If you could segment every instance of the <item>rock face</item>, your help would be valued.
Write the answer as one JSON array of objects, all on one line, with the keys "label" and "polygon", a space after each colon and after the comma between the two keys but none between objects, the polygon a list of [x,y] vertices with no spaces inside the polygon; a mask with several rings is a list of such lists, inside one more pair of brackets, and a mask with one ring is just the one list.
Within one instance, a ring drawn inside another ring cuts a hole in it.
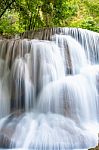
[{"label": "rock face", "polygon": [[95,147],[97,148],[88,149],[91,150],[99,150],[99,146]]}]

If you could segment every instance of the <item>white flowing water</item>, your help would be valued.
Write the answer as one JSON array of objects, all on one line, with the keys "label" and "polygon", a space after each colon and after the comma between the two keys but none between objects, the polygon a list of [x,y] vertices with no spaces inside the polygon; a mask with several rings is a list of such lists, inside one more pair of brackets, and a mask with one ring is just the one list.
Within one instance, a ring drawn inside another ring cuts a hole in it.
[{"label": "white flowing water", "polygon": [[50,37],[51,41],[43,40],[26,40],[28,39],[20,40],[1,40],[0,43],[0,148],[20,149],[47,150],[78,150],[87,149],[98,145],[99,121],[99,56],[98,58],[99,49],[98,45],[99,35],[93,32],[85,30],[80,29],[76,30],[77,29],[61,28],[61,34],[55,34]]},{"label": "white flowing water", "polygon": [[[83,48],[75,39],[70,36],[62,35],[54,35],[52,38],[53,42],[54,40],[55,42],[60,48],[62,57],[63,57],[65,66],[66,68],[66,72],[68,72],[68,66],[70,65],[70,61],[71,61],[72,73],[74,74],[79,73],[83,66],[84,68],[87,64],[87,61],[84,49]],[[66,62],[66,61],[68,61],[67,65]],[[67,44],[67,48],[66,46]]]},{"label": "white flowing water", "polygon": [[9,114],[10,112],[10,102],[11,98],[10,93],[10,89],[9,85],[10,81],[10,72],[5,63],[4,60],[0,59],[0,118],[1,118]]}]

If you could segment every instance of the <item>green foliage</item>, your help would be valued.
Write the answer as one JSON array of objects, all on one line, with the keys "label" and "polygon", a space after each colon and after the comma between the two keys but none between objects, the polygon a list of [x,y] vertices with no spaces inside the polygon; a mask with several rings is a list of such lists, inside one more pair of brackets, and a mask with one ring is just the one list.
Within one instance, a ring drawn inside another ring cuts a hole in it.
[{"label": "green foliage", "polygon": [[64,26],[68,25],[68,19],[71,18],[71,17],[76,15],[77,9],[77,4],[74,3],[74,1],[69,1],[63,0],[62,2],[59,0],[57,0],[56,3],[54,10],[54,16],[53,21],[55,25],[60,26]]},{"label": "green foliage", "polygon": [[72,18],[74,19],[70,22],[70,26],[77,27],[79,27],[91,30],[98,32],[99,32],[99,1],[97,0],[83,0],[81,4],[79,1],[78,5],[79,3],[78,7],[79,6],[78,14],[77,14],[76,18]]},{"label": "green foliage", "polygon": [[97,26],[97,24],[94,20],[94,19],[90,17],[85,20],[81,22],[80,27],[83,28],[91,30],[98,32],[99,32],[99,26]]},{"label": "green foliage", "polygon": [[9,11],[7,11],[0,20],[0,33],[3,34],[8,34],[6,35],[15,34],[21,32],[25,31],[23,29],[18,26],[20,26],[19,21],[18,14],[14,12],[13,13]]},{"label": "green foliage", "polygon": [[19,12],[20,25],[23,26],[24,30],[28,30],[36,28],[42,27],[43,23],[41,18],[40,15],[40,6],[42,5],[41,1],[31,0],[27,0],[29,1],[25,0],[21,1],[23,0],[21,0],[20,3],[18,1],[16,5],[15,4],[16,8],[15,6],[17,12],[18,10]]},{"label": "green foliage", "polygon": [[0,34],[14,34],[26,31],[27,30],[36,29],[44,27],[63,26],[80,27],[99,32],[99,1],[97,0],[8,0],[0,0],[1,5],[0,6],[0,30]]}]

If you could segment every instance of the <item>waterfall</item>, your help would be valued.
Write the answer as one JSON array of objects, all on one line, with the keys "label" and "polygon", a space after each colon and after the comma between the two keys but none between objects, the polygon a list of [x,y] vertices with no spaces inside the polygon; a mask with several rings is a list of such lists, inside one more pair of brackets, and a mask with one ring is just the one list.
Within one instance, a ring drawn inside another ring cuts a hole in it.
[{"label": "waterfall", "polygon": [[36,32],[31,33],[22,35],[24,39],[16,39],[0,40],[0,148],[13,149],[17,149],[50,150],[64,150],[62,149],[71,150],[79,150],[92,148],[98,146],[99,120],[99,34],[94,32],[82,29],[70,28],[53,28],[51,29],[39,30]]}]

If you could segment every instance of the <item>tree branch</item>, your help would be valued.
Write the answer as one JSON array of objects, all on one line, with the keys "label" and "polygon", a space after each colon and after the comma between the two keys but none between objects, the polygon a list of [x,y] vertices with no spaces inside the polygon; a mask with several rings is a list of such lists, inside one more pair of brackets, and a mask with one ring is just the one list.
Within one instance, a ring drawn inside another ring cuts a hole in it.
[{"label": "tree branch", "polygon": [[10,7],[15,1],[16,0],[11,0],[13,1],[8,4],[0,15],[0,19],[2,17],[8,8],[10,8]]}]

